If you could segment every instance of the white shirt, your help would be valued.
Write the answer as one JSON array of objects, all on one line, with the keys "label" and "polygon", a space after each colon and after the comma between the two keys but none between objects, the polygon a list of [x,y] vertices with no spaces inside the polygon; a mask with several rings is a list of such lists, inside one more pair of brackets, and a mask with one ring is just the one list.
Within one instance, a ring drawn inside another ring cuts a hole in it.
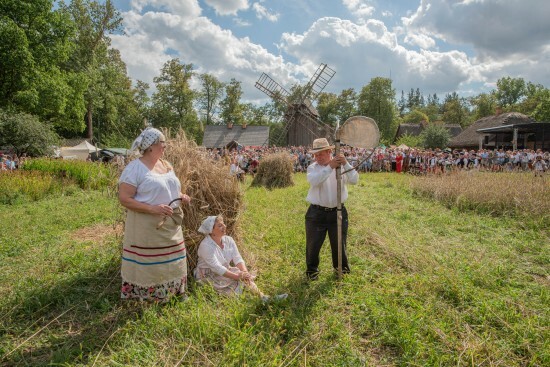
[{"label": "white shirt", "polygon": [[140,202],[152,205],[169,204],[172,200],[180,197],[181,185],[179,180],[172,169],[168,173],[162,174],[152,172],[140,159],[135,159],[126,166],[119,179],[119,183],[126,183],[132,186],[136,187],[136,193],[134,199]]},{"label": "white shirt", "polygon": [[201,242],[197,252],[198,256],[197,269],[202,268],[208,268],[218,275],[224,275],[229,269],[231,261],[235,266],[240,263],[244,262],[232,237],[228,236],[223,236],[221,240],[223,245],[223,249],[218,246],[214,240],[208,234]]},{"label": "white shirt", "polygon": [[[336,170],[331,168],[329,165],[323,167],[316,162],[307,167],[307,179],[310,185],[309,191],[306,199],[309,203],[331,208],[337,207],[337,189]],[[354,185],[358,182],[359,175],[357,171],[353,169],[342,176],[341,195],[341,202],[343,203],[347,200],[348,194],[346,184],[348,183]],[[346,171],[353,167],[348,163],[342,167],[342,171]]]}]

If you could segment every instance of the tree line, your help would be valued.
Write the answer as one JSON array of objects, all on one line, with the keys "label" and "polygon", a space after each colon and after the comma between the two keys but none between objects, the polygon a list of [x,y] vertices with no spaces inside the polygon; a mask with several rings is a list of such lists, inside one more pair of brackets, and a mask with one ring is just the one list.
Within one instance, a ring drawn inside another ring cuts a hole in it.
[{"label": "tree line", "polygon": [[[167,61],[153,80],[154,92],[146,82],[131,80],[118,50],[111,46],[110,36],[122,30],[122,17],[111,1],[75,0],[68,2],[49,0],[0,1],[0,137],[0,146],[35,155],[43,154],[48,146],[58,143],[59,138],[85,137],[105,146],[127,146],[146,124],[175,129],[183,128],[190,137],[200,143],[205,125],[227,123],[271,126],[275,130],[281,128],[286,105],[273,100],[263,105],[242,102],[242,83],[234,78],[225,82],[208,73],[198,74],[192,64],[187,64],[176,58]],[[452,123],[465,127],[482,117],[494,114],[497,109],[521,112],[541,121],[550,121],[550,90],[541,85],[510,77],[501,77],[493,91],[472,97],[460,97],[455,91],[440,98],[436,93],[424,95],[418,88],[401,93],[399,100],[389,78],[375,77],[358,91],[350,88],[337,93],[322,92],[315,103],[322,122],[332,125],[342,123],[350,116],[363,114],[378,121],[383,141],[391,144],[399,123]],[[304,87],[296,85],[291,88],[291,98],[299,99]],[[199,84],[196,90],[190,86]]]}]

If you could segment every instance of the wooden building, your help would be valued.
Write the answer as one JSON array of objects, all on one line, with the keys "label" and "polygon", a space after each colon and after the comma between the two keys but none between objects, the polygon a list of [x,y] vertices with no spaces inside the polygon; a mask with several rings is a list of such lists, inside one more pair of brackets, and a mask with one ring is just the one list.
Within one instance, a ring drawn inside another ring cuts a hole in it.
[{"label": "wooden building", "polygon": [[269,126],[223,125],[207,125],[205,128],[202,145],[207,148],[220,148],[225,147],[230,143],[234,141],[243,146],[267,146],[269,142]]},{"label": "wooden building", "polygon": [[[549,134],[542,126],[535,126],[535,124],[539,124],[529,117],[523,114],[515,112],[509,112],[485,117],[476,121],[457,136],[451,139],[449,143],[449,147],[457,149],[514,149],[513,139],[514,125],[518,127],[516,141],[518,149],[540,147],[541,143],[540,134]],[[548,138],[544,137],[543,141]]]}]

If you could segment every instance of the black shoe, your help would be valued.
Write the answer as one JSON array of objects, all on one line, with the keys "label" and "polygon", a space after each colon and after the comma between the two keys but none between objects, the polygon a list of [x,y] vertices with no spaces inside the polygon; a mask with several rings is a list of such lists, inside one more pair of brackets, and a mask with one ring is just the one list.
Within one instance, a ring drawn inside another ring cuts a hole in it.
[{"label": "black shoe", "polygon": [[308,280],[313,281],[318,280],[319,273],[317,272],[313,272],[315,273],[306,273],[306,275],[308,279]]}]

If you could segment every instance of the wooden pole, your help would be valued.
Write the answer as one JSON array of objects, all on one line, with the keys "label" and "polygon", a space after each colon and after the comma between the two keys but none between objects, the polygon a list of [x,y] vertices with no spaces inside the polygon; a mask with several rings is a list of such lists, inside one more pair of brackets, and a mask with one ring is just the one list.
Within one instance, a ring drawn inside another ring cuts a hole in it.
[{"label": "wooden pole", "polygon": [[[342,183],[341,166],[336,167],[337,193],[337,222],[338,244],[338,279],[341,280],[343,276],[342,265],[343,256],[342,235],[342,210],[341,191]],[[335,155],[337,158],[340,153],[340,136],[339,125],[336,130],[335,149]]]}]

